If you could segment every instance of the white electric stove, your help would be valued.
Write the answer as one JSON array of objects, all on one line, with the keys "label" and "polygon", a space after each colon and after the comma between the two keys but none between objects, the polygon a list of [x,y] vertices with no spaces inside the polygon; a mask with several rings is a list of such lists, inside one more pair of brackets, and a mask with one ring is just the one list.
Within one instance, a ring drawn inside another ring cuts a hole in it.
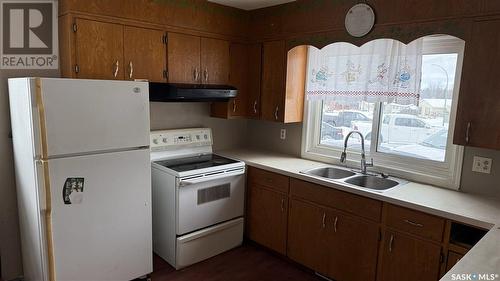
[{"label": "white electric stove", "polygon": [[153,251],[164,259],[177,269],[184,267],[208,258],[240,245],[243,241],[245,178],[245,163],[220,156],[212,153],[212,137],[211,130],[207,128],[177,130],[151,131],[150,138],[152,175],[153,241]]}]

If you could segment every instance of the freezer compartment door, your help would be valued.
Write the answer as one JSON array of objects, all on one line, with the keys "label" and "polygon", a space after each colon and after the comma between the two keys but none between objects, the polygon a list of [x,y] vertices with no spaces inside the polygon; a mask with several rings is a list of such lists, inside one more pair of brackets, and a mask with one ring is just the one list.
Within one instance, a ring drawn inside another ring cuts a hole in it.
[{"label": "freezer compartment door", "polygon": [[48,249],[49,255],[53,252],[56,280],[86,281],[91,280],[130,280],[152,272],[152,232],[151,187],[149,149],[122,152],[106,153],[97,155],[73,157],[49,160],[48,164],[51,200],[46,203],[51,211],[51,220],[53,249]]},{"label": "freezer compartment door", "polygon": [[244,218],[238,218],[233,220],[223,223],[198,231],[182,236],[177,238],[177,248],[176,269],[179,269],[209,258],[238,246],[242,244],[243,238],[243,234]]},{"label": "freezer compartment door", "polygon": [[[41,134],[46,134],[47,142],[47,157],[99,151],[116,150],[126,148],[145,146],[149,146],[149,113],[148,84],[144,82],[93,80],[67,79],[40,79],[42,97],[39,106],[44,108],[45,128],[40,128]],[[36,92],[36,80],[33,80],[35,90]]]}]

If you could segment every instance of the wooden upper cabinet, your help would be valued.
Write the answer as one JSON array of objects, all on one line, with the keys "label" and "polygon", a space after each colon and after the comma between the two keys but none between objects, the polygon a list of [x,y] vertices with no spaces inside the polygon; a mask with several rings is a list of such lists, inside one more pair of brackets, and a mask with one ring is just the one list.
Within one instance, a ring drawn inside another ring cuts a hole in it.
[{"label": "wooden upper cabinet", "polygon": [[200,37],[176,33],[168,33],[168,54],[167,58],[168,62],[168,81],[171,83],[188,83],[192,84],[201,83],[200,53],[201,51]]},{"label": "wooden upper cabinet", "polygon": [[284,41],[274,41],[270,42],[264,42],[263,47],[261,93],[261,118],[265,120],[286,123],[301,122],[303,117],[303,103],[305,87],[305,80],[307,57],[307,46],[299,46],[294,48],[287,52]]},{"label": "wooden upper cabinet", "polygon": [[213,102],[211,105],[211,117],[228,118],[244,116],[246,115],[247,106],[246,108],[248,93],[248,49],[246,44],[232,43],[230,47],[230,52],[229,85],[236,87],[238,91],[237,97],[232,99],[228,102]]},{"label": "wooden upper cabinet", "polygon": [[261,107],[261,71],[262,49],[262,44],[258,43],[248,45],[247,49],[248,53],[248,63],[247,67],[248,71],[247,80],[248,78],[247,85],[247,117],[257,119],[260,117]]},{"label": "wooden upper cabinet", "polygon": [[247,234],[250,239],[279,253],[285,255],[286,253],[287,230],[288,198],[285,194],[278,192],[256,184],[249,184],[249,189],[247,211]]},{"label": "wooden upper cabinet", "polygon": [[500,123],[495,121],[500,120],[500,96],[497,91],[500,87],[500,79],[498,79],[500,72],[497,66],[500,64],[500,54],[497,49],[500,49],[500,19],[473,22],[471,38],[465,42],[465,54],[462,73],[461,88],[458,102],[457,117],[455,126],[454,141],[455,144],[494,149],[500,149]]},{"label": "wooden upper cabinet", "polygon": [[99,79],[124,79],[123,38],[123,27],[122,25],[91,20],[76,18],[75,22],[77,30],[75,33],[75,74],[76,78]]},{"label": "wooden upper cabinet", "polygon": [[285,79],[286,60],[285,41],[274,41],[272,42],[267,42],[263,44],[262,75],[262,81],[261,88],[262,86],[261,99],[261,118],[264,120],[282,122],[284,121],[283,109],[284,103]]},{"label": "wooden upper cabinet", "polygon": [[201,82],[204,84],[220,84],[218,85],[228,84],[229,80],[230,58],[229,41],[201,37]]},{"label": "wooden upper cabinet", "polygon": [[134,79],[147,79],[156,82],[166,82],[166,54],[165,33],[159,30],[149,29],[128,26],[124,26],[124,69],[125,79],[133,80]]},{"label": "wooden upper cabinet", "polygon": [[380,260],[380,264],[378,280],[389,281],[398,281],[402,280],[413,281],[417,281],[426,280],[431,281],[439,279],[439,274],[441,255],[441,246],[437,244],[392,231],[387,231],[385,234],[384,242],[381,249]]}]

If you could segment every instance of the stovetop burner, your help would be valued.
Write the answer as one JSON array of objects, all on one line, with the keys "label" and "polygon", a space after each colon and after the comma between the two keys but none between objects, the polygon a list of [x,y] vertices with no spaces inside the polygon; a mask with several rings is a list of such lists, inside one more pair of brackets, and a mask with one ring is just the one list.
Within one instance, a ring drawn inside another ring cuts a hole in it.
[{"label": "stovetop burner", "polygon": [[172,159],[157,161],[155,162],[158,164],[173,170],[177,172],[181,172],[194,170],[225,165],[239,162],[237,161],[230,159],[214,154],[207,154],[198,156],[182,158]]}]

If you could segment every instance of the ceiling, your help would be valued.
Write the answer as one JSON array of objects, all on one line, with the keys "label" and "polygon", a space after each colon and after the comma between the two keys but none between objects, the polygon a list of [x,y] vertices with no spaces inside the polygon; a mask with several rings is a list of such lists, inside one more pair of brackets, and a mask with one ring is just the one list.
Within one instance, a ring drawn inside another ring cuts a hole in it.
[{"label": "ceiling", "polygon": [[207,1],[212,2],[227,6],[233,7],[246,10],[252,10],[261,8],[266,7],[273,6],[281,4],[290,2],[294,2],[296,0],[209,0]]}]

